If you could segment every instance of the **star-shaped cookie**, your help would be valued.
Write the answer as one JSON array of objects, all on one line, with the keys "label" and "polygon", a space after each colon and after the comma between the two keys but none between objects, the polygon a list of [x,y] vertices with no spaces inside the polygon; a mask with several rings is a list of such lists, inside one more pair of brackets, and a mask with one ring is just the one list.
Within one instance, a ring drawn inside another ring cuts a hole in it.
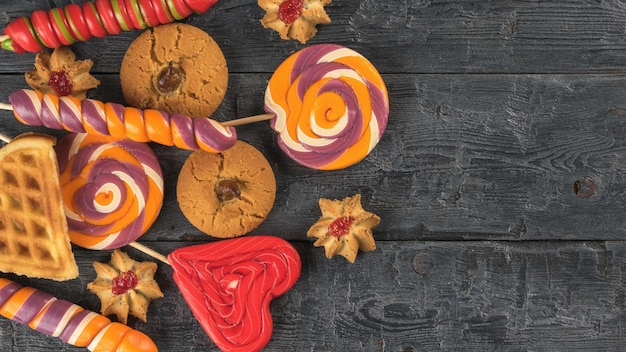
[{"label": "star-shaped cookie", "polygon": [[67,47],[58,47],[51,53],[47,51],[43,51],[37,54],[34,63],[35,69],[30,71],[26,72],[25,77],[27,84],[32,88],[40,91],[43,93],[51,93],[61,96],[66,95],[70,95],[79,99],[86,99],[86,93],[89,89],[96,88],[101,82],[90,74],[90,70],[93,65],[93,61],[89,59],[77,61],[74,53]]},{"label": "star-shaped cookie", "polygon": [[264,28],[271,28],[277,31],[282,39],[294,39],[303,44],[317,33],[317,24],[325,24],[331,22],[330,18],[323,7],[333,0],[258,0],[258,5],[267,12],[260,22]]},{"label": "star-shaped cookie", "polygon": [[115,314],[119,323],[126,324],[129,313],[145,322],[149,303],[157,298],[163,297],[163,294],[153,277],[158,266],[153,262],[139,262],[132,259],[125,253],[115,248],[109,263],[93,262],[98,277],[88,284],[87,288],[101,299],[101,312],[104,316]]},{"label": "star-shaped cookie", "polygon": [[374,250],[376,247],[372,232],[372,228],[376,227],[380,223],[380,218],[374,214],[366,211],[361,207],[361,194],[356,194],[355,196],[346,198],[342,200],[331,200],[323,198],[319,199],[319,204],[322,214],[321,218],[313,225],[310,228],[307,233],[307,237],[316,237],[317,239],[313,245],[317,247],[324,246],[326,257],[331,258],[337,254],[346,258],[349,262],[353,263],[359,250],[366,251]]}]

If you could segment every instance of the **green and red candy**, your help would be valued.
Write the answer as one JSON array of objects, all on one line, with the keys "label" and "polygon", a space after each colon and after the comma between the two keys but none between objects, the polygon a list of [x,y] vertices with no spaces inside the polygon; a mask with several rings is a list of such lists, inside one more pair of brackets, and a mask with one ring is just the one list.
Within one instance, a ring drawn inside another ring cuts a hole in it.
[{"label": "green and red candy", "polygon": [[204,13],[215,4],[218,0],[96,0],[86,2],[81,5],[70,4],[62,8],[55,8],[48,10],[36,10],[31,15],[17,18],[7,25],[4,32],[6,38],[0,42],[0,46],[4,49],[18,53],[29,52],[38,52],[46,48],[55,48],[81,41],[86,41],[94,37],[104,37],[110,35],[117,35],[124,31],[139,30],[184,19],[194,13]]}]

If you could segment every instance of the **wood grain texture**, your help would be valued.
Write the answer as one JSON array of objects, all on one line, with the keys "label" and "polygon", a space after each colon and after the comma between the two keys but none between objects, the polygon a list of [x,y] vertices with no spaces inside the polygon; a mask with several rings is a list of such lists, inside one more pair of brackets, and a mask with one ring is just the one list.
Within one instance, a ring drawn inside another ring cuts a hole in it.
[{"label": "wood grain texture", "polygon": [[[622,1],[410,1],[335,0],[327,8],[333,23],[320,26],[313,43],[335,43],[348,46],[367,56],[381,72],[389,90],[391,111],[388,128],[381,142],[365,160],[345,170],[321,172],[299,166],[280,151],[268,122],[238,127],[238,136],[261,150],[274,168],[278,188],[275,206],[266,221],[252,234],[273,234],[294,242],[303,260],[302,276],[294,288],[271,305],[275,330],[267,351],[622,351],[626,318],[626,215],[626,49],[626,4]],[[288,55],[304,46],[294,41],[281,41],[276,33],[258,24],[263,13],[254,0],[222,0],[206,14],[193,16],[183,21],[201,28],[214,37],[225,53],[230,71],[227,95],[213,118],[223,121],[263,113],[263,92],[273,71]],[[361,192],[365,209],[381,216],[382,222],[374,231],[378,250],[360,254],[353,266],[341,258],[329,259],[306,238],[306,230],[319,218],[318,198],[341,198]],[[156,278],[166,296],[151,303],[147,324],[131,319],[129,324],[152,337],[162,351],[217,351],[192,315],[171,278],[171,268],[160,263]],[[151,144],[160,161],[166,185],[162,211],[153,227],[139,241],[164,254],[178,248],[211,240],[188,223],[177,206],[175,189],[178,173],[190,151]],[[124,52],[139,31],[72,45],[79,58],[91,58],[102,85],[88,94],[91,99],[123,103],[118,73]],[[96,311],[100,302],[85,287],[95,276],[92,261],[109,261],[110,251],[91,251],[73,247],[82,273],[78,279],[60,283],[1,274]],[[0,319],[0,351],[84,351],[5,319]],[[27,88],[22,74],[32,68],[34,55],[0,52],[0,102],[16,89]],[[0,1],[0,29],[16,17],[72,2],[63,0]],[[13,136],[28,131],[46,132],[62,139],[65,132],[21,125],[6,111],[0,111],[0,132]],[[135,259],[150,260],[132,248],[125,248]]]}]

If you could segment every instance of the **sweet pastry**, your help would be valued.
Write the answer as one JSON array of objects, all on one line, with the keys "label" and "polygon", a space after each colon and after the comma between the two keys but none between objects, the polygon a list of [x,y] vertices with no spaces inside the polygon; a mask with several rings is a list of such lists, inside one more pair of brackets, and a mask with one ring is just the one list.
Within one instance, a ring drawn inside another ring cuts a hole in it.
[{"label": "sweet pastry", "polygon": [[126,324],[129,314],[146,322],[148,306],[151,301],[164,296],[154,278],[157,267],[155,262],[139,262],[132,259],[125,253],[115,248],[111,256],[111,261],[107,263],[94,262],[93,265],[97,275],[96,279],[88,284],[87,288],[92,292],[97,295],[101,302],[101,313],[105,316],[114,314],[119,322]]},{"label": "sweet pastry", "polygon": [[61,184],[66,217],[68,222],[70,238],[73,243],[84,248],[93,249],[111,249],[118,248],[136,240],[149,229],[159,214],[163,201],[163,179],[161,169],[156,156],[147,144],[124,139],[81,133],[73,133],[64,137],[57,146]]},{"label": "sweet pastry", "polygon": [[329,44],[320,44],[307,47],[293,54],[280,65],[270,79],[265,94],[265,111],[276,116],[271,120],[271,126],[278,134],[278,145],[290,157],[305,166],[323,170],[333,170],[348,167],[360,161],[370,153],[383,135],[387,125],[389,109],[388,93],[384,81],[373,65],[365,58],[353,50],[339,45]]},{"label": "sweet pastry", "polygon": [[332,0],[258,0],[258,4],[266,13],[260,21],[264,28],[271,28],[278,32],[282,39],[294,39],[304,44],[317,33],[317,24],[324,24],[332,22],[324,8],[325,5],[330,4]]},{"label": "sweet pastry", "polygon": [[17,283],[5,278],[0,278],[0,315],[17,322],[26,325],[35,330],[50,336],[56,337],[69,344],[80,347],[86,347],[91,351],[131,351],[154,352],[158,350],[154,342],[147,336],[139,331],[117,322],[112,322],[106,317],[62,299],[57,298],[43,291],[30,287],[24,287]]},{"label": "sweet pastry", "polygon": [[90,74],[90,70],[93,65],[93,61],[89,59],[77,61],[74,53],[67,47],[61,47],[56,49],[51,53],[47,51],[43,51],[38,53],[35,58],[35,69],[27,72],[25,75],[26,82],[32,88],[44,93],[50,93],[60,96],[71,96],[81,99],[86,98],[86,91],[98,87],[101,82]]},{"label": "sweet pastry", "polygon": [[218,1],[216,0],[134,0],[127,1],[116,0],[83,1],[82,5],[69,4],[62,8],[35,11],[29,16],[22,16],[12,21],[5,27],[4,34],[5,38],[0,42],[0,46],[4,49],[18,53],[29,52],[39,52],[45,47],[54,48],[80,41],[86,41],[94,37],[102,37],[119,34],[123,31],[152,27],[183,19],[194,13],[204,13]]},{"label": "sweet pastry", "polygon": [[51,279],[61,281],[76,278],[79,273],[72,250],[68,233],[68,226],[64,214],[56,155],[54,149],[56,139],[50,136],[30,133],[19,136],[0,149],[0,271],[14,273],[31,277]]},{"label": "sweet pastry", "polygon": [[173,278],[197,320],[214,343],[223,351],[260,351],[270,340],[273,330],[273,324],[269,305],[273,299],[287,292],[297,281],[301,272],[301,261],[298,253],[293,246],[281,238],[272,236],[249,236],[176,249],[168,257],[174,271]]},{"label": "sweet pastry", "polygon": [[25,124],[35,126],[45,126],[49,128],[65,130],[73,132],[130,139],[136,142],[144,142],[151,141],[165,145],[194,150],[199,149],[214,153],[228,149],[237,141],[237,135],[234,127],[224,127],[219,122],[206,118],[192,118],[179,114],[170,114],[166,112],[152,109],[142,110],[124,106],[114,103],[105,103],[91,99],[78,100],[70,97],[60,97],[31,90],[17,90],[10,94],[9,99],[16,119]]},{"label": "sweet pastry", "polygon": [[225,58],[220,48],[213,38],[199,28],[184,23],[174,23],[148,29],[132,42],[123,58],[120,70],[120,77],[123,94],[127,104],[136,108],[144,109],[148,108],[163,110],[172,114],[183,114],[191,117],[210,116],[220,105],[225,95],[228,83],[228,70]]},{"label": "sweet pastry", "polygon": [[181,210],[192,225],[209,235],[220,238],[229,238],[243,235],[257,228],[266,218],[275,203],[276,181],[272,168],[261,152],[251,145],[238,140],[233,147],[218,154],[212,154],[201,151],[193,152],[185,162],[179,174],[177,186],[177,198]]},{"label": "sweet pastry", "polygon": [[322,214],[321,218],[308,230],[307,236],[317,238],[313,245],[316,247],[324,246],[326,257],[330,259],[335,255],[340,255],[346,258],[349,262],[353,263],[359,250],[366,251],[373,251],[376,247],[372,232],[372,228],[376,227],[380,223],[380,218],[374,214],[366,211],[361,207],[361,194],[356,194],[355,196],[346,198],[342,200],[332,200],[321,198],[319,204]]}]

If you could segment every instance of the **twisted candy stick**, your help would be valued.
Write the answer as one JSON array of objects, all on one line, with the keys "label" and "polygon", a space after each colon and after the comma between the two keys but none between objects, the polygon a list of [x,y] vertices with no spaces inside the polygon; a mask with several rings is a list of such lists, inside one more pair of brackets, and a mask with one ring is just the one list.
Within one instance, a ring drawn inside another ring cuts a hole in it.
[{"label": "twisted candy stick", "polygon": [[128,352],[137,351],[157,351],[157,347],[148,336],[121,323],[113,322],[106,317],[67,301],[55,297],[47,293],[31,287],[23,287],[19,284],[8,279],[0,278],[0,315],[22,324],[26,324],[33,329],[53,337],[58,337],[65,342],[80,347],[85,347],[91,351],[124,351]]},{"label": "twisted candy stick", "polygon": [[24,124],[35,126],[43,126],[54,129],[63,129],[72,132],[110,136],[118,138],[126,138],[139,142],[146,142],[151,141],[165,145],[194,150],[199,149],[215,153],[225,150],[233,146],[237,139],[236,130],[209,118],[192,118],[178,114],[169,114],[163,111],[150,109],[144,110],[123,106],[115,103],[103,103],[99,101],[90,99],[79,100],[69,96],[60,97],[50,94],[43,94],[38,91],[30,90],[18,90],[10,94],[9,99],[11,106],[0,106],[0,108],[13,110],[16,118]]},{"label": "twisted candy stick", "polygon": [[20,53],[27,52],[39,52],[45,47],[54,48],[80,41],[86,41],[94,37],[102,37],[136,29],[143,29],[184,19],[193,13],[204,13],[218,1],[216,0],[97,0],[85,2],[81,5],[70,4],[62,8],[54,8],[48,11],[42,10],[34,11],[30,17],[24,16],[14,20],[7,26],[0,40],[3,49]]},{"label": "twisted candy stick", "polygon": [[307,47],[293,54],[281,64],[270,79],[265,95],[265,111],[276,116],[271,123],[273,129],[279,134],[278,141],[281,149],[293,159],[308,167],[327,170],[345,168],[363,159],[376,145],[386,129],[389,109],[388,95],[386,87],[379,73],[368,60],[358,53],[348,48],[331,44],[321,44]]},{"label": "twisted candy stick", "polygon": [[70,239],[75,244],[88,249],[113,249],[129,244],[146,232],[158,217],[163,201],[163,178],[158,161],[152,150],[146,144],[112,137],[78,133],[72,133],[63,138],[56,147],[65,212],[68,223]]}]

